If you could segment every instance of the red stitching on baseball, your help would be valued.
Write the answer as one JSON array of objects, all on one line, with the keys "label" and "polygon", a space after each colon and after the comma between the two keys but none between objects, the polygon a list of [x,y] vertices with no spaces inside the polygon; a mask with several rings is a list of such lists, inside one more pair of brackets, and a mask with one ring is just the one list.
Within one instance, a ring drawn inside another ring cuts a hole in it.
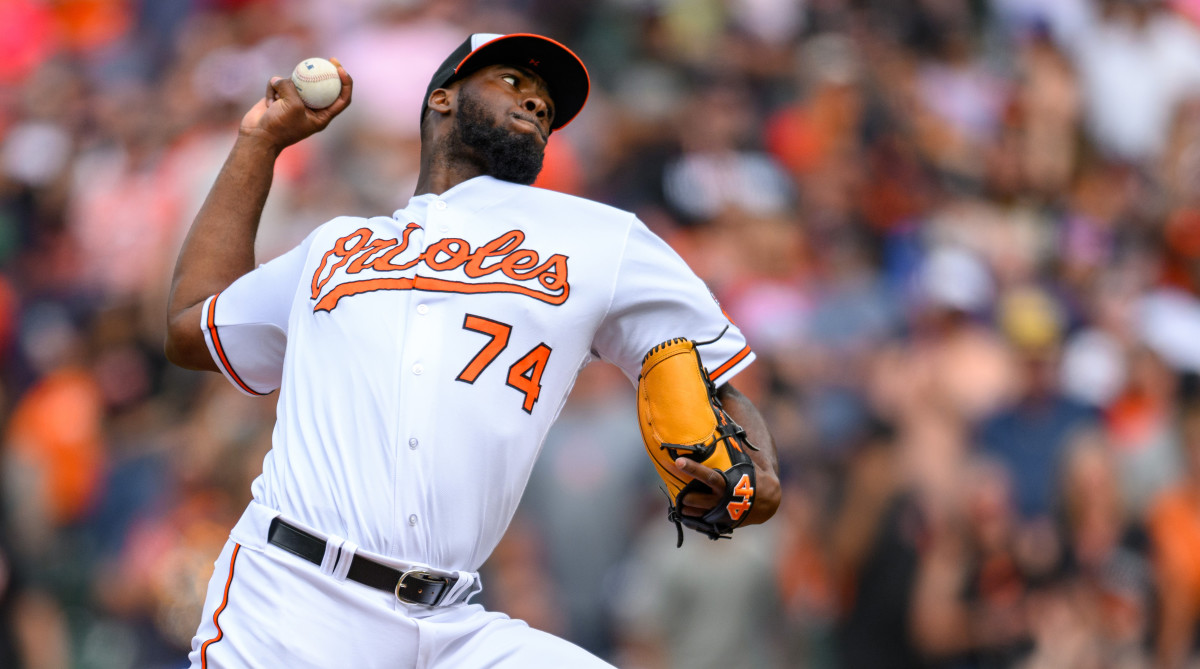
[{"label": "red stitching on baseball", "polygon": [[296,77],[301,80],[308,83],[316,82],[337,77],[338,76],[336,72],[315,76],[316,77],[307,76],[307,73],[301,73]]}]

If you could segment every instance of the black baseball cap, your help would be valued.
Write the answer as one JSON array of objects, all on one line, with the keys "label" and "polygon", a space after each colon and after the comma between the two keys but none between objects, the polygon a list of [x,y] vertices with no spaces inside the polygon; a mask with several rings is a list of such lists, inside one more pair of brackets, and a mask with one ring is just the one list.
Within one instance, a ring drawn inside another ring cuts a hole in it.
[{"label": "black baseball cap", "polygon": [[468,38],[446,58],[433,76],[427,89],[422,108],[422,119],[426,111],[429,97],[434,90],[444,87],[484,67],[497,64],[519,66],[535,72],[546,82],[553,100],[555,115],[550,127],[552,131],[566,126],[584,107],[590,88],[590,77],[581,59],[569,49],[555,40],[539,35],[527,33],[508,34],[476,33]]}]

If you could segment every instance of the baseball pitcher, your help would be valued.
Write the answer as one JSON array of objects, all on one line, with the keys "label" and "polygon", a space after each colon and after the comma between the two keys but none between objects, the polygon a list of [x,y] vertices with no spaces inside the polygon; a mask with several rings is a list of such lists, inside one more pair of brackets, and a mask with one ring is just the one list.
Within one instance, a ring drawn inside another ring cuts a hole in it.
[{"label": "baseball pitcher", "polygon": [[764,522],[779,506],[779,484],[774,446],[758,411],[728,382],[755,359],[746,342],[685,263],[632,214],[590,201],[533,187],[548,139],[581,112],[590,89],[587,71],[575,53],[549,38],[527,34],[475,34],[449,55],[430,82],[420,115],[421,165],[415,196],[387,216],[340,216],[321,225],[292,251],[258,266],[252,248],[279,151],[324,128],[351,103],[353,81],[339,63],[342,92],[329,108],[306,109],[290,79],[276,78],[242,120],[236,143],[189,232],[178,259],[169,304],[168,357],[182,367],[218,371],[245,395],[279,393],[272,447],[252,488],[253,498],[219,556],[189,660],[196,667],[604,667],[608,664],[563,640],[469,601],[481,588],[478,570],[501,538],[517,506],[544,439],[582,367],[597,358],[619,366],[638,387],[645,444],[670,493],[669,518],[703,537],[725,537],[741,524]]}]

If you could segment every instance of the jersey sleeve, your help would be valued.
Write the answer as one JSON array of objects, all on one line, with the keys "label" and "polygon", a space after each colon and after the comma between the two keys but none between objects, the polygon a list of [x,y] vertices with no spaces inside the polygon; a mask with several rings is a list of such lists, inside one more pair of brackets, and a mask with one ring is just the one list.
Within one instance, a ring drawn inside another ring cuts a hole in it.
[{"label": "jersey sleeve", "polygon": [[208,298],[203,307],[201,324],[210,353],[220,370],[232,384],[245,394],[256,396],[265,395],[279,388],[281,383],[290,312],[312,236],[304,243],[242,276],[223,291]]},{"label": "jersey sleeve", "polygon": [[697,347],[704,365],[715,385],[722,385],[751,363],[755,357],[741,332],[728,318],[704,283],[675,251],[634,217],[619,263],[614,284],[611,304],[593,339],[593,350],[599,357],[620,367],[631,380],[638,377],[643,356],[653,347],[672,338],[683,337],[699,342],[714,341]]}]

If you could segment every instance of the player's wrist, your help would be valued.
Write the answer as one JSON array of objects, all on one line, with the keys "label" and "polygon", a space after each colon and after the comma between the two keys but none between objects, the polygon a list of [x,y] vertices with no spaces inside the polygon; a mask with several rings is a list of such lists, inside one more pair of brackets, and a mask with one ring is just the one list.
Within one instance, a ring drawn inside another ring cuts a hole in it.
[{"label": "player's wrist", "polygon": [[281,152],[286,145],[258,129],[252,129],[240,128],[234,148],[235,151],[245,151],[273,161]]},{"label": "player's wrist", "polygon": [[743,525],[754,525],[764,523],[774,515],[780,506],[782,488],[781,483],[776,472],[758,469],[756,481],[757,490],[754,503]]}]

